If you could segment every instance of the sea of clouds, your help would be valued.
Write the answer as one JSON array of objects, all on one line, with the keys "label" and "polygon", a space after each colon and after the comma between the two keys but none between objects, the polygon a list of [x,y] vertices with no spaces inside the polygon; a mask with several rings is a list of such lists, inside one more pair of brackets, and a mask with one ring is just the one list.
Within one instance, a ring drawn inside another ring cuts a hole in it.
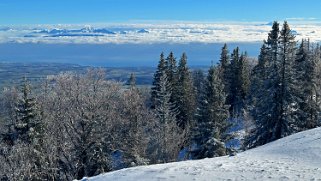
[{"label": "sea of clouds", "polygon": [[[251,42],[262,42],[266,37],[271,28],[272,23],[256,22],[227,22],[205,23],[181,22],[174,22],[170,23],[141,23],[111,24],[69,25],[65,24],[51,25],[32,25],[0,26],[0,43],[56,43],[95,44],[115,43],[116,44],[133,43],[140,44],[163,43],[217,43],[242,42],[246,43]],[[296,35],[297,39],[308,38],[314,42],[321,42],[321,22],[316,21],[306,22],[299,21],[297,22],[289,23],[293,33]]]}]

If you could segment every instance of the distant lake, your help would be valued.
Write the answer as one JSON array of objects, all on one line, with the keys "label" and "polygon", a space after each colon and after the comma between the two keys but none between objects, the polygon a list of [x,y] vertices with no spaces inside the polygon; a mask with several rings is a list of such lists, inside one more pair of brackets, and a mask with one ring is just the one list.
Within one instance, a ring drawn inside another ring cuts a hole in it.
[{"label": "distant lake", "polygon": [[[167,55],[172,50],[177,58],[179,58],[183,52],[186,52],[188,57],[188,62],[190,66],[206,66],[210,65],[212,60],[215,64],[219,59],[222,43],[216,43],[206,44],[200,43],[178,44],[127,44],[40,44],[42,43],[36,44],[29,43],[25,44],[13,43],[8,43],[4,44],[0,44],[0,61],[15,62],[44,62],[69,63],[83,65],[109,67],[131,67],[142,66],[155,67],[159,60],[159,56],[162,51]],[[230,52],[236,47],[239,46],[241,51],[247,51],[249,56],[253,57],[257,57],[260,49],[261,43],[229,43],[228,45]]]}]

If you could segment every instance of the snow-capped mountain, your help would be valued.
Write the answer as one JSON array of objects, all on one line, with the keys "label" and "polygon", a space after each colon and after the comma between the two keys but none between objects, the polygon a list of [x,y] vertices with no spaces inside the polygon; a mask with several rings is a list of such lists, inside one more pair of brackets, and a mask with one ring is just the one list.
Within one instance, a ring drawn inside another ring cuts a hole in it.
[{"label": "snow-capped mountain", "polygon": [[235,156],[227,156],[209,159],[178,162],[129,168],[104,174],[90,178],[84,178],[83,181],[106,181],[110,180],[117,181],[129,181],[144,180],[148,181],[159,180],[181,180],[183,181],[196,180],[200,181],[205,180],[263,180],[321,180],[321,128],[314,129],[298,133],[276,141],[257,148],[240,153]]}]

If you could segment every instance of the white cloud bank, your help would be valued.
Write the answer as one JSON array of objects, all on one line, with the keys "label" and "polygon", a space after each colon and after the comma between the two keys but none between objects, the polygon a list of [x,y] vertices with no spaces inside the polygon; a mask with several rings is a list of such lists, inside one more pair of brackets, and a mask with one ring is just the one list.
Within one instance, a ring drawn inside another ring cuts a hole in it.
[{"label": "white cloud bank", "polygon": [[[155,24],[150,23],[128,24],[88,25],[45,25],[23,26],[0,27],[0,43],[7,43],[11,42],[22,43],[88,43],[92,44],[115,43],[165,43],[211,43],[234,42],[260,42],[267,38],[267,34],[271,29],[271,23],[255,23],[225,22],[223,23],[171,23],[167,24],[163,23]],[[298,40],[304,38],[309,38],[314,42],[321,42],[321,22],[314,21],[310,22],[306,22],[298,21],[290,25]]]}]

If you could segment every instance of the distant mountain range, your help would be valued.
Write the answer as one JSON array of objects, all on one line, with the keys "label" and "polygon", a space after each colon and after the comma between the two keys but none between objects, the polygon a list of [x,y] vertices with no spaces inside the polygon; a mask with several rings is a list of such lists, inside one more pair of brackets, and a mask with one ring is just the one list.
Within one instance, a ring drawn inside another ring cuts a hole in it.
[{"label": "distant mountain range", "polygon": [[60,29],[56,28],[50,29],[34,30],[34,31],[24,36],[25,37],[35,37],[39,36],[46,37],[79,37],[84,36],[82,37],[87,37],[91,36],[96,37],[108,35],[112,35],[121,34],[123,35],[128,33],[129,32],[145,33],[149,33],[147,30],[143,29],[127,31],[121,30],[123,31],[112,31],[108,29],[104,28],[100,28],[84,27],[86,28],[76,29]]},{"label": "distant mountain range", "polygon": [[[63,36],[87,36],[91,35],[95,36],[99,35],[100,36],[104,36],[104,34],[110,35],[121,34],[125,34],[128,32],[126,31],[112,31],[105,28],[97,28],[97,29],[90,27],[84,27],[86,28],[76,29],[56,29],[58,28],[50,29],[36,30],[33,32],[30,33],[41,34],[46,34],[56,36],[60,35]],[[148,33],[148,31],[144,29],[139,29],[141,30],[132,30],[135,31],[138,33]]]}]

